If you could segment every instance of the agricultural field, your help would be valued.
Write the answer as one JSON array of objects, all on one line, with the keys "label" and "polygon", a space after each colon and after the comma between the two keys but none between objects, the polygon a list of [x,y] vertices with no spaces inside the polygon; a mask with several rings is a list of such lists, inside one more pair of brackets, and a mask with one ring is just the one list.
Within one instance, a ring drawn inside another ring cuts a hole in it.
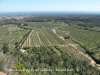
[{"label": "agricultural field", "polygon": [[[99,47],[99,41],[100,43],[99,36],[99,32],[89,31],[78,29],[77,29],[73,27],[67,26],[69,25],[63,22],[41,22],[43,23],[37,22],[27,22],[28,26],[23,26],[17,27],[17,25],[11,25],[1,26],[0,28],[1,28],[0,32],[2,40],[1,38],[0,41],[1,39],[0,43],[1,43],[0,45],[1,49],[4,42],[8,43],[10,48],[14,48],[15,46],[15,42],[19,42],[22,49],[26,47],[39,47],[43,46],[41,47],[48,46],[58,46],[62,48],[60,49],[62,49],[70,54],[74,57],[78,58],[78,56],[83,54],[79,53],[82,52],[84,53],[85,51],[82,47],[72,40],[73,37],[73,39],[77,40],[80,44],[90,50],[91,49],[93,49],[97,47],[98,45]],[[67,36],[70,35],[72,38],[66,39],[64,38]],[[95,53],[93,56],[94,57],[98,56],[99,55]],[[75,56],[73,53],[75,53],[76,52]],[[80,59],[81,57],[81,56],[79,57]],[[83,58],[84,60],[86,59],[84,58]],[[25,28],[27,29],[24,29]]]},{"label": "agricultural field", "polygon": [[[45,46],[61,46],[59,47],[63,46],[65,51],[68,50],[72,50],[73,51],[67,51],[70,55],[70,53],[71,52],[71,55],[73,55],[73,57],[75,57],[73,53],[74,53],[73,50],[76,50],[76,49],[79,51],[76,51],[78,54],[77,55],[82,55],[78,52],[80,51],[85,52],[87,51],[85,50],[79,45],[77,44],[80,44],[88,50],[91,51],[91,50],[96,48],[99,47],[99,42],[100,44],[99,36],[100,38],[99,32],[91,31],[86,30],[78,29],[74,27],[69,26],[67,23],[61,22],[56,22],[58,23],[52,22],[41,22],[43,23],[37,22],[29,22],[26,24],[30,24],[27,26],[23,26],[23,27],[32,29],[28,36],[24,40],[21,48],[27,47],[31,47],[36,46],[36,47]],[[67,37],[70,36],[69,39],[66,40],[65,37]],[[93,54],[93,57],[99,56],[97,55],[99,54],[95,54],[94,56]],[[77,43],[73,41],[77,41],[79,43]],[[73,47],[75,48],[70,48]],[[77,57],[79,56],[75,56]],[[100,57],[96,57],[98,58]],[[69,47],[66,47],[67,46]]]},{"label": "agricultural field", "polygon": [[100,35],[100,32],[95,31],[91,31],[77,28],[75,27],[69,26],[65,24],[67,26],[58,27],[58,29],[56,29],[57,34],[61,36],[69,35],[71,38],[73,40],[79,44],[83,47],[84,47],[85,51],[96,61],[99,63],[100,59],[100,53],[99,55],[100,45],[100,37],[99,39]]},{"label": "agricultural field", "polygon": [[[78,59],[87,61],[88,62],[93,65],[95,65],[95,64],[94,60],[90,59],[92,58],[90,57],[86,54],[85,55],[85,50],[78,44],[72,40],[72,38],[67,39],[63,38],[69,35],[72,36],[75,40],[80,41],[76,39],[75,39],[71,33],[72,33],[71,29],[72,28],[68,26],[68,24],[61,22],[57,22],[57,24],[52,27],[52,24],[55,24],[53,23],[48,22],[48,24],[46,21],[46,25],[44,22],[40,24],[40,23],[37,22],[33,23],[35,22],[31,22],[29,23],[28,21],[28,23],[32,30],[31,30],[29,34],[26,38],[27,39],[24,39],[23,43],[21,48],[30,47],[39,47],[54,46],[59,46],[60,49],[68,53],[73,57]],[[24,26],[27,28],[30,28],[26,26]],[[38,25],[39,25],[39,27],[35,26]],[[55,50],[54,48],[55,52],[57,51]],[[81,45],[81,40],[80,43]],[[82,45],[84,46],[83,43]],[[82,39],[81,37],[80,39]],[[59,55],[61,54],[57,54]],[[60,52],[57,52],[58,53]]]},{"label": "agricultural field", "polygon": [[14,43],[15,45],[15,42],[20,42],[21,40],[22,38],[23,40],[23,37],[28,31],[20,28],[15,25],[7,25],[5,26],[0,26],[0,49],[1,49],[3,44],[6,43],[8,44],[10,48],[14,48],[15,47]]},{"label": "agricultural field", "polygon": [[[93,58],[97,59],[98,60],[100,59],[99,48],[100,41],[99,36],[100,38],[99,32],[86,30],[77,28],[73,26],[68,25],[68,23],[58,21],[56,22],[53,21],[49,22],[25,22],[25,25],[22,21],[22,23],[18,25],[13,24],[3,25],[5,26],[0,26],[0,49],[2,49],[4,43],[7,43],[10,49],[14,51],[9,52],[12,56],[16,58],[16,62],[17,61],[20,63],[15,63],[14,67],[15,66],[22,65],[25,67],[23,68],[29,68],[30,66],[34,68],[39,67],[37,66],[41,67],[48,66],[51,68],[51,65],[53,68],[54,64],[57,68],[58,65],[56,64],[59,64],[59,67],[63,67],[69,64],[68,62],[67,64],[67,60],[73,63],[73,61],[70,61],[70,58],[77,61],[73,64],[77,64],[80,62],[82,62],[81,66],[82,65],[87,64],[84,62],[86,62],[93,67],[95,66],[99,68],[97,65],[98,64]],[[91,51],[93,53],[91,53],[92,55],[87,54],[86,50],[87,51]],[[36,64],[35,66],[33,63],[33,62]],[[70,64],[71,68],[73,66],[71,66],[72,64]],[[68,53],[68,57],[67,59],[67,55]],[[44,66],[41,65],[42,63]],[[6,54],[5,51],[4,54]],[[54,55],[55,58],[53,58]],[[32,62],[29,62],[30,60]],[[44,56],[46,55],[47,57]],[[52,57],[50,57],[51,55]],[[36,74],[35,72],[34,74]],[[77,75],[79,75],[78,73]],[[36,61],[37,60],[39,61]],[[57,61],[58,60],[60,61]],[[35,61],[37,62],[34,62]],[[29,63],[29,66],[28,64]],[[39,65],[40,63],[40,66]]]},{"label": "agricultural field", "polygon": [[41,28],[33,28],[33,29],[28,36],[23,44],[23,47],[30,47],[34,46],[38,47],[43,46],[56,46],[61,44],[65,44],[66,42],[61,39],[55,34],[54,33],[52,30],[49,30]]},{"label": "agricultural field", "polygon": [[[71,36],[79,42],[85,47],[88,49],[92,49],[100,46],[100,37],[99,39],[100,35],[99,36],[100,33],[99,32],[91,31],[79,29],[73,27],[67,26],[63,26],[62,28],[58,28],[58,30],[65,31],[63,32],[68,32]],[[66,33],[66,34],[67,34],[68,33]]]}]

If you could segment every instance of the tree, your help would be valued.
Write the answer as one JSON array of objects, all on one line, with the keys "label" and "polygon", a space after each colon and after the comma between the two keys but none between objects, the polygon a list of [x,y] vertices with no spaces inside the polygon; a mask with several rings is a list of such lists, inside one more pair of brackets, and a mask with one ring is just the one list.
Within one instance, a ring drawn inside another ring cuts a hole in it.
[{"label": "tree", "polygon": [[15,48],[19,48],[19,42],[15,42]]},{"label": "tree", "polygon": [[4,42],[3,47],[2,49],[4,54],[7,54],[5,53],[9,52],[9,47],[7,43],[5,43]]},{"label": "tree", "polygon": [[15,73],[14,71],[14,75],[18,74],[19,75],[29,75],[30,71],[26,69],[25,69],[24,65],[19,63],[20,62],[16,62],[13,66],[13,69],[17,70],[15,69],[19,70]]},{"label": "tree", "polygon": [[63,38],[65,39],[69,39],[71,37],[68,35]]},{"label": "tree", "polygon": [[28,26],[28,24],[24,24],[23,26]]}]

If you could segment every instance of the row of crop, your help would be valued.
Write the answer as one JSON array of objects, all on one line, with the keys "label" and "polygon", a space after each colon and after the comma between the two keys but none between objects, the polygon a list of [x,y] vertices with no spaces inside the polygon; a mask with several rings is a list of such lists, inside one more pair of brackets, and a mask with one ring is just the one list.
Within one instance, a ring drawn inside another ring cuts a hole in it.
[{"label": "row of crop", "polygon": [[37,34],[37,31],[34,31],[31,36],[32,44],[35,46],[41,46],[42,45]]},{"label": "row of crop", "polygon": [[26,28],[28,27],[18,25],[18,27],[25,30],[29,30],[29,31],[25,36],[24,34],[23,40],[20,41],[20,44],[22,42],[21,48],[23,46],[25,46],[29,47],[30,45],[30,35],[33,30],[33,28]]},{"label": "row of crop", "polygon": [[32,30],[30,30],[27,34],[23,36],[23,38],[20,42],[20,47],[22,48],[23,47],[25,42],[29,36],[29,34],[30,34]]},{"label": "row of crop", "polygon": [[65,26],[65,30],[66,30],[70,31],[70,35],[75,39],[78,41],[79,41],[84,44],[82,45],[85,46],[87,49],[96,47],[100,46],[99,43],[100,45],[100,37],[99,39],[100,35],[100,32],[97,32],[85,30],[79,29],[72,27],[67,26],[66,28]]},{"label": "row of crop", "polygon": [[23,47],[30,47],[30,33],[24,42]]},{"label": "row of crop", "polygon": [[45,35],[40,29],[39,32],[40,33],[38,33],[41,40],[44,46],[50,46],[51,45],[50,40],[49,42]]},{"label": "row of crop", "polygon": [[62,44],[60,45],[67,43],[64,41],[55,34],[54,35],[53,31],[49,30],[47,30],[48,33],[60,44]]},{"label": "row of crop", "polygon": [[58,30],[56,30],[56,34],[60,36],[65,37],[66,35],[66,33],[62,31]]},{"label": "row of crop", "polygon": [[79,50],[75,49],[69,45],[70,46],[65,47],[61,47],[61,49],[65,51],[69,54],[75,58],[79,59],[80,60],[87,61],[89,64],[91,61],[91,60],[82,54],[81,53]]},{"label": "row of crop", "polygon": [[30,47],[30,33],[26,40],[26,46],[29,47]]},{"label": "row of crop", "polygon": [[50,42],[54,45],[57,45],[58,43],[46,30],[42,30],[42,31]]},{"label": "row of crop", "polygon": [[46,34],[41,30],[40,31],[48,42],[51,47],[52,44],[49,39],[48,39]]}]

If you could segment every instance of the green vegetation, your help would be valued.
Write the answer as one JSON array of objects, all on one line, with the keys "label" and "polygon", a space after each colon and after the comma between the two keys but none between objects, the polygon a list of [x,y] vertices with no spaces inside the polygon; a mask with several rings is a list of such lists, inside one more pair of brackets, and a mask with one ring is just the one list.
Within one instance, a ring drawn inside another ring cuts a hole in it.
[{"label": "green vegetation", "polygon": [[99,46],[100,41],[99,36],[100,38],[99,32],[89,31],[75,28],[74,27],[66,26],[67,27],[63,27],[66,29],[62,29],[60,30],[65,30],[69,31],[71,36],[78,41],[85,47],[88,49],[91,49]]},{"label": "green vegetation", "polygon": [[23,38],[22,45],[23,43],[22,47],[27,47],[38,46],[36,47],[45,46],[56,46],[60,44],[66,44],[64,43],[66,42],[61,39],[55,34],[54,33],[52,30],[50,30],[39,28],[33,28],[33,30],[31,30],[30,34],[29,32],[29,36],[28,34],[24,40]]},{"label": "green vegetation", "polygon": [[[76,59],[75,59],[68,54],[63,52],[62,50],[55,46],[56,47],[34,47],[26,49],[26,52],[24,53],[21,52],[15,55],[15,56],[20,63],[23,64],[22,67],[20,67],[21,65],[16,64],[17,67],[14,67],[19,69],[21,70],[25,69],[25,72],[26,70],[29,74],[30,75],[36,74],[39,75],[39,74],[44,75],[48,75],[52,74],[59,75],[71,74],[69,75],[75,74],[79,75],[86,74],[84,75],[94,74],[98,75],[99,73],[100,72],[96,70],[98,69],[91,67],[93,66],[87,65],[89,64],[85,61],[80,60]],[[17,73],[18,75],[22,74],[23,70],[22,72],[18,71]],[[60,57],[59,55],[60,52]]]},{"label": "green vegetation", "polygon": [[16,26],[12,25],[8,25],[4,26],[1,26],[0,29],[0,49],[2,49],[3,44],[6,43],[8,44],[10,48],[14,48],[15,46],[14,47],[15,42],[20,42],[23,37],[28,31],[24,29],[22,29]]},{"label": "green vegetation", "polygon": [[4,71],[4,64],[7,60],[7,56],[5,55],[1,52],[0,53],[0,71]]},{"label": "green vegetation", "polygon": [[[100,18],[94,15],[66,15],[62,14],[64,15],[37,15],[29,17],[29,16],[22,19],[5,19],[2,21],[0,21],[0,57],[4,57],[2,58],[4,59],[0,58],[0,71],[2,71],[7,73],[10,75],[36,75],[99,75],[100,73],[100,71],[98,70],[100,67],[98,66],[100,63],[100,38],[99,28],[100,30],[99,22],[100,24],[99,20]],[[17,71],[10,72],[3,69],[8,67],[11,69],[16,70],[16,69],[19,71]]]},{"label": "green vegetation", "polygon": [[[74,27],[70,27],[70,26],[64,26],[64,27],[58,29],[58,30],[66,31],[67,29],[68,35],[70,35],[74,41],[76,41],[78,44],[82,45],[82,47],[84,47],[85,50],[86,50],[86,51],[90,56],[92,56],[94,59],[98,59],[98,61],[96,60],[98,62],[99,60],[98,58],[99,58],[99,56],[95,56],[95,54],[94,53],[96,53],[96,55],[98,54],[99,55],[99,50],[96,50],[96,49],[99,49],[99,46],[100,46],[100,39],[99,39],[100,35],[99,35],[100,33],[99,32],[95,32],[95,31],[88,31],[88,30],[78,29]],[[96,52],[94,52],[96,50]],[[62,29],[63,28],[63,29]],[[69,32],[70,32],[70,33]],[[67,33],[66,34],[67,34]],[[95,57],[94,56],[95,56]]]},{"label": "green vegetation", "polygon": [[9,52],[9,48],[8,44],[4,43],[3,46],[3,48],[2,49],[4,54],[7,54],[5,53]]}]

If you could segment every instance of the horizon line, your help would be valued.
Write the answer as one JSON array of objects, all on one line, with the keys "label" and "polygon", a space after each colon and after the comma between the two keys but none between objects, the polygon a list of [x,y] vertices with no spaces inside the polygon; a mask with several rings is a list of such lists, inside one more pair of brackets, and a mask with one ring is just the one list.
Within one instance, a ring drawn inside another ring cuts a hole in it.
[{"label": "horizon line", "polygon": [[100,11],[12,11],[8,12],[0,12],[0,14],[8,14],[6,13],[11,14],[9,13],[13,14],[16,13],[20,13],[20,14],[24,13],[31,14],[29,13],[33,14],[31,13],[35,14],[37,13],[38,14],[44,14],[42,13],[47,14],[54,14],[52,13],[56,14],[54,13],[58,14],[62,14],[60,13],[65,14],[100,14]]}]

